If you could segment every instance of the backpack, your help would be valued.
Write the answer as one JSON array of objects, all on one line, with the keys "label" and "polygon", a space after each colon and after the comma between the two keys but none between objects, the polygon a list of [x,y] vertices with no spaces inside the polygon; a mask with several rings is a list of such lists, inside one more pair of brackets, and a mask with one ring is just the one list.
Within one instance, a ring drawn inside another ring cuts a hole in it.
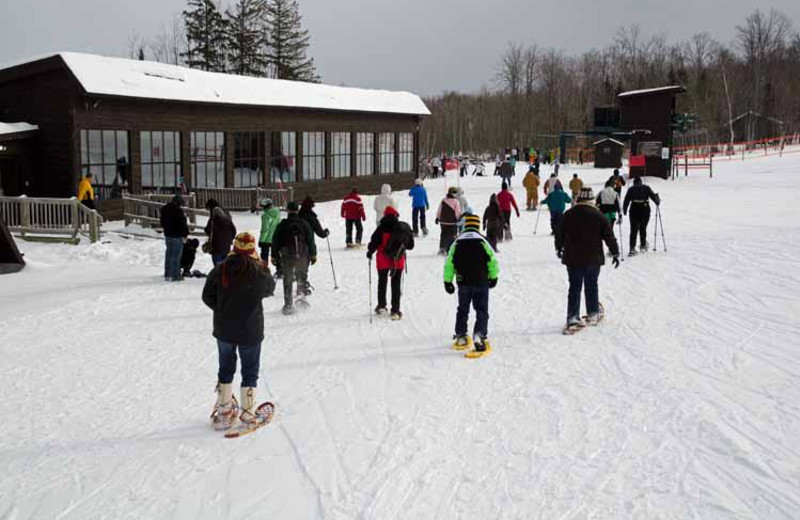
[{"label": "backpack", "polygon": [[294,258],[308,257],[309,253],[305,230],[303,224],[305,221],[299,219],[287,225],[285,233],[285,240],[281,250],[281,255]]},{"label": "backpack", "polygon": [[386,256],[395,260],[402,258],[406,250],[413,249],[413,237],[411,229],[405,222],[397,222],[392,231],[390,237],[385,246],[383,252]]}]

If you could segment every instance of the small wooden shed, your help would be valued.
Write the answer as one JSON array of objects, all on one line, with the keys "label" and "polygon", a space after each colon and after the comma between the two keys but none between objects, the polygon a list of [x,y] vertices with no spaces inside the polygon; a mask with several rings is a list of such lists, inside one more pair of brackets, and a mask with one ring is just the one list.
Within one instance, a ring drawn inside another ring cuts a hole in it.
[{"label": "small wooden shed", "polygon": [[611,138],[606,138],[594,143],[595,157],[594,168],[620,168],[622,165],[622,158],[625,145],[621,142]]}]

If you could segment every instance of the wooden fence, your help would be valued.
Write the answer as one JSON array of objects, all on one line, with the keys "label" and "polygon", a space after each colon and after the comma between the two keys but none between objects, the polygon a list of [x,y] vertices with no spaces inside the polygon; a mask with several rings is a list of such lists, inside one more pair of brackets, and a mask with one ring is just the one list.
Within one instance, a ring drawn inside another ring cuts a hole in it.
[{"label": "wooden fence", "polygon": [[30,198],[23,195],[19,197],[0,197],[0,211],[10,231],[24,236],[53,235],[69,237],[64,240],[74,243],[79,241],[78,234],[87,235],[92,243],[99,241],[103,218],[97,211],[86,207],[75,198],[66,199],[54,198]]},{"label": "wooden fence", "polygon": [[228,210],[241,211],[251,210],[257,208],[260,200],[267,198],[271,199],[275,207],[285,209],[286,205],[293,199],[293,188],[281,189],[255,188],[195,188],[191,191],[196,195],[196,204],[200,207],[204,207],[208,200],[214,199],[223,207]]},{"label": "wooden fence", "polygon": [[[173,195],[147,195],[133,196],[123,193],[123,215],[125,226],[134,223],[147,228],[160,229],[160,212],[165,203],[172,199]],[[195,234],[203,232],[203,227],[197,224],[197,216],[207,217],[211,214],[207,210],[195,208],[196,202],[193,194],[184,196],[184,200],[188,203],[182,208],[189,220],[189,232]],[[161,200],[166,196],[166,200]]]}]

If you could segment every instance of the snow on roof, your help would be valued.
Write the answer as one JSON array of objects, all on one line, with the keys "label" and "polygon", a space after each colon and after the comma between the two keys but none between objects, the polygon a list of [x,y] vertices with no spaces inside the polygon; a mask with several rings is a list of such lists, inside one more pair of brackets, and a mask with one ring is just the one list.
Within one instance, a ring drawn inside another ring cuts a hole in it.
[{"label": "snow on roof", "polygon": [[38,130],[38,126],[23,122],[11,123],[6,123],[0,122],[0,135],[6,135],[27,132]]},{"label": "snow on roof", "polygon": [[624,143],[621,142],[612,138],[605,138],[600,140],[593,143],[595,145],[599,144],[603,142],[609,141],[624,147]]},{"label": "snow on roof", "polygon": [[657,93],[666,93],[673,92],[678,93],[685,92],[685,88],[676,84],[675,86],[670,86],[639,90],[629,91],[618,94],[618,97],[627,97],[643,95]]}]

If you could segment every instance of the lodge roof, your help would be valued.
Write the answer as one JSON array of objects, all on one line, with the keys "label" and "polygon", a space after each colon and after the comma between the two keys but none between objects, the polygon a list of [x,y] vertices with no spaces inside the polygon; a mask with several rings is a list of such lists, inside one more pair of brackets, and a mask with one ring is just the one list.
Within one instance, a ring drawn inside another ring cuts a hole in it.
[{"label": "lodge roof", "polygon": [[648,95],[671,94],[685,93],[685,88],[682,86],[677,85],[671,86],[629,91],[618,94],[617,98],[625,98]]}]

